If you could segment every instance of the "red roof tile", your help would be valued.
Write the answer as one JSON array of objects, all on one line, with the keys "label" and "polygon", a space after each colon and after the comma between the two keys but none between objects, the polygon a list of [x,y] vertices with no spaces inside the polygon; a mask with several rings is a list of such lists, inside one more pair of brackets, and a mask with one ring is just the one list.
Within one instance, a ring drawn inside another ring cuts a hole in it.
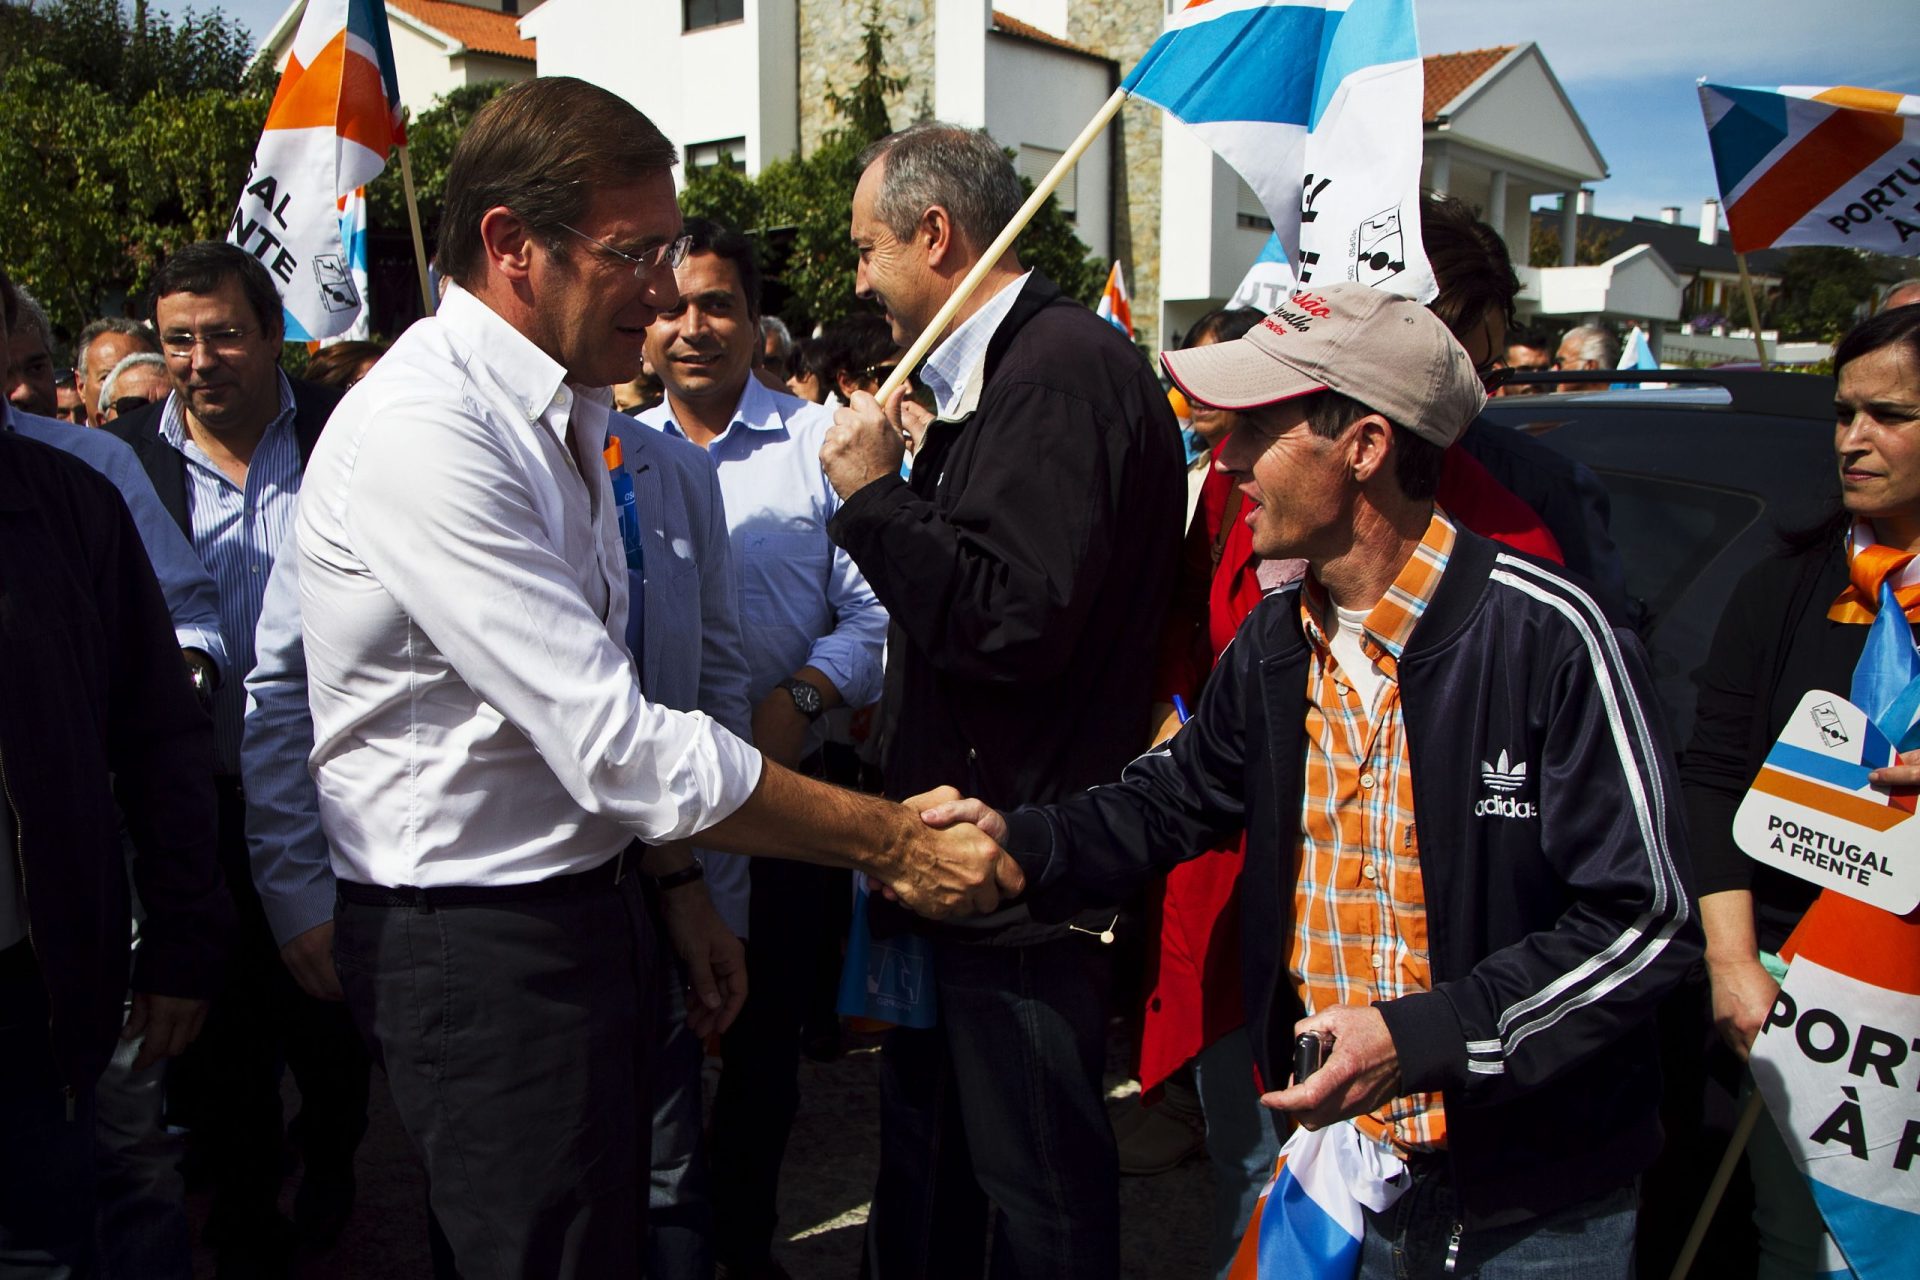
[{"label": "red roof tile", "polygon": [[520,37],[517,16],[449,0],[386,0],[388,7],[408,15],[478,52],[530,61],[535,61],[536,41]]},{"label": "red roof tile", "polygon": [[1457,53],[1431,55],[1424,58],[1425,86],[1422,122],[1433,123],[1440,110],[1512,52],[1515,46],[1502,46],[1493,48]]},{"label": "red roof tile", "polygon": [[1089,49],[1072,43],[1025,22],[996,10],[991,13],[992,28],[1001,33],[1040,43],[1090,57],[1098,57],[1111,61]]}]

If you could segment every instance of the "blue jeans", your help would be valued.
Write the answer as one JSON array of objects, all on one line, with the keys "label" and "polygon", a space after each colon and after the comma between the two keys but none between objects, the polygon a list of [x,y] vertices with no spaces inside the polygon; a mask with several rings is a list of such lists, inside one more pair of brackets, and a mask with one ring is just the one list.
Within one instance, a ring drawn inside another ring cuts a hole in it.
[{"label": "blue jeans", "polygon": [[1206,1126],[1206,1147],[1214,1178],[1213,1215],[1208,1258],[1217,1280],[1224,1280],[1262,1189],[1273,1175],[1281,1144],[1273,1124],[1274,1113],[1261,1106],[1250,1041],[1244,1027],[1236,1029],[1202,1051],[1195,1059],[1195,1082]]},{"label": "blue jeans", "polygon": [[[1633,1183],[1555,1212],[1504,1225],[1461,1230],[1459,1204],[1443,1160],[1415,1168],[1411,1187],[1382,1214],[1367,1212],[1359,1280],[1632,1280],[1639,1188]],[[1460,1230],[1458,1254],[1454,1268],[1447,1272],[1449,1246],[1456,1230]]]},{"label": "blue jeans", "polygon": [[[940,1025],[930,1030],[894,1029],[883,1048],[881,1166],[867,1233],[867,1274],[875,1280],[1031,1277],[1109,1279],[1119,1273],[1118,1166],[1114,1137],[1101,1094],[1112,949],[1081,933],[1025,947],[936,943],[934,972],[939,986]],[[993,1266],[985,1271],[990,1204],[992,1209]]]},{"label": "blue jeans", "polygon": [[685,983],[665,932],[664,922],[655,911],[651,919],[658,933],[655,968],[662,978],[652,996],[656,1040],[651,1065],[652,1133],[645,1273],[656,1280],[710,1280],[714,1273],[714,1233],[702,1104],[703,1044],[687,1025],[683,990]]}]

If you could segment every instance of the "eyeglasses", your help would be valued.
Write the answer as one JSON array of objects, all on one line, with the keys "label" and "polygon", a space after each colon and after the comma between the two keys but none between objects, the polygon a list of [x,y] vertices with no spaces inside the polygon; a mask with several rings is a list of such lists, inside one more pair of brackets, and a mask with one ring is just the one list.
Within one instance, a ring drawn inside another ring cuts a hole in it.
[{"label": "eyeglasses", "polygon": [[568,224],[563,222],[557,224],[600,250],[632,265],[636,277],[643,276],[647,271],[663,266],[675,270],[684,263],[691,248],[692,236],[683,234],[676,239],[662,243],[637,255],[618,250]]},{"label": "eyeglasses", "polygon": [[1512,367],[1496,361],[1475,370],[1485,392],[1490,395],[1511,381],[1515,372]]},{"label": "eyeglasses", "polygon": [[167,355],[177,357],[190,357],[197,345],[205,345],[210,352],[220,356],[234,356],[244,354],[246,350],[245,339],[259,329],[238,327],[209,331],[197,334],[186,331],[173,331],[160,335],[160,344]]}]

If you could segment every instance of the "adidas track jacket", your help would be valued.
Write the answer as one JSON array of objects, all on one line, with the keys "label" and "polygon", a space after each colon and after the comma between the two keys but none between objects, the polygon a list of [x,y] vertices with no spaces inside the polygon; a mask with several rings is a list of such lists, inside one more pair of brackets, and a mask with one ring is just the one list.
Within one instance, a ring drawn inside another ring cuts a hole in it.
[{"label": "adidas track jacket", "polygon": [[[1427,905],[1434,990],[1379,1004],[1397,1047],[1404,1089],[1444,1092],[1450,1161],[1470,1222],[1550,1212],[1618,1187],[1652,1162],[1661,1144],[1654,1008],[1701,954],[1674,768],[1637,639],[1613,628],[1569,578],[1461,529],[1447,572],[1398,665]],[[1011,812],[1007,845],[1036,888],[1065,880],[1116,897],[1244,825],[1248,835],[1241,889],[1248,1026],[1263,1079],[1279,1087],[1289,1071],[1293,1023],[1303,1014],[1284,969],[1301,801],[1308,649],[1299,629],[1297,586],[1263,600],[1216,666],[1195,718],[1167,745],[1130,763],[1120,780],[1056,805]]]}]

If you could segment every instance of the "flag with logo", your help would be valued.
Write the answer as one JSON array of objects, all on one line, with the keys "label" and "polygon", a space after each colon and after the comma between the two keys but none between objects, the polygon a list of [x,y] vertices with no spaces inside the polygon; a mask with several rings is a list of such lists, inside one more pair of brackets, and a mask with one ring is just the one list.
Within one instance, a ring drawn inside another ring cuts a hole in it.
[{"label": "flag with logo", "polygon": [[1292,267],[1277,234],[1270,234],[1245,277],[1230,298],[1229,306],[1235,308],[1250,308],[1266,313],[1273,311],[1285,301],[1294,288]]},{"label": "flag with logo", "polygon": [[[349,275],[360,298],[364,300],[368,297],[369,269],[367,205],[364,187],[359,187],[340,199],[340,227]],[[331,341],[366,340],[371,337],[370,307],[363,305],[350,326]]]},{"label": "flag with logo", "polygon": [[1701,81],[1698,87],[1733,250],[1743,253],[1775,246],[1838,245],[1900,255],[1920,255],[1920,95],[1850,87],[1783,86],[1772,88],[1722,86]]},{"label": "flag with logo", "polygon": [[1096,308],[1096,314],[1115,326],[1131,341],[1135,336],[1132,319],[1130,300],[1120,262],[1116,259],[1112,266]]},{"label": "flag with logo", "polygon": [[1829,890],[1817,898],[1781,953],[1791,963],[1777,1000],[1753,1046],[1750,1062],[1757,1088],[1848,1267],[1861,1280],[1912,1276],[1920,1249],[1920,1048],[1920,913],[1901,916]]},{"label": "flag with logo", "polygon": [[1122,83],[1129,94],[1156,103],[1189,126],[1248,183],[1271,218],[1281,263],[1292,286],[1352,279],[1425,302],[1436,292],[1420,235],[1419,205],[1424,79],[1411,0],[1189,0]]},{"label": "flag with logo", "polygon": [[1363,1208],[1381,1213],[1399,1197],[1406,1185],[1404,1165],[1391,1151],[1363,1136],[1350,1120],[1312,1131],[1297,1127],[1283,1146],[1272,1178],[1261,1192],[1227,1275],[1230,1280],[1351,1280],[1357,1273],[1364,1230]]},{"label": "flag with logo", "polygon": [[308,0],[227,238],[256,256],[274,278],[282,298],[288,341],[312,341],[347,333],[364,311],[364,275],[356,283],[352,258],[353,230],[344,219],[361,216],[341,201],[383,171],[389,150],[406,142],[387,18],[382,0]]}]

